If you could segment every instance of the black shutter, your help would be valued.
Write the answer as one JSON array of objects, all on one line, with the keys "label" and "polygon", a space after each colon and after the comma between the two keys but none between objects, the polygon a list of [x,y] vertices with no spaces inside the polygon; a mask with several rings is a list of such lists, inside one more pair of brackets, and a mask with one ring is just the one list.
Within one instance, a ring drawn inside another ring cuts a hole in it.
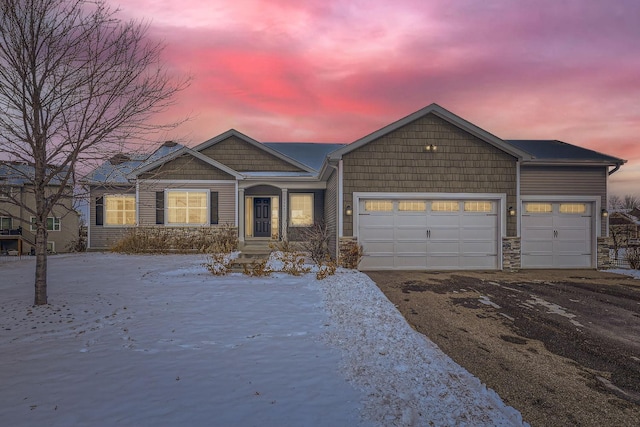
[{"label": "black shutter", "polygon": [[164,192],[162,191],[160,192],[156,192],[156,224],[164,224]]},{"label": "black shutter", "polygon": [[218,224],[219,220],[218,213],[218,197],[219,193],[217,192],[210,192],[210,224]]},{"label": "black shutter", "polygon": [[104,203],[102,195],[101,197],[96,198],[95,206],[96,208],[95,221],[95,225],[103,225],[104,223]]}]

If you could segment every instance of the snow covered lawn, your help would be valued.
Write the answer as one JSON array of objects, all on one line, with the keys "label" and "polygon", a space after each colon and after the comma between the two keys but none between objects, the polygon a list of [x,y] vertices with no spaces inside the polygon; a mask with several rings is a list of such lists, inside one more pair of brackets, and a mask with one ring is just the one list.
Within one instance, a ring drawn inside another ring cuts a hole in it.
[{"label": "snow covered lawn", "polygon": [[312,273],[298,278],[279,273],[267,278],[251,278],[238,274],[218,278],[205,271],[203,256],[129,256],[98,253],[49,257],[49,306],[33,307],[33,259],[0,264],[0,411],[3,425],[94,426],[347,426],[472,425],[505,426],[522,424],[519,412],[503,404],[499,397],[452,361],[433,344],[412,329],[367,276],[347,270],[320,282]]}]

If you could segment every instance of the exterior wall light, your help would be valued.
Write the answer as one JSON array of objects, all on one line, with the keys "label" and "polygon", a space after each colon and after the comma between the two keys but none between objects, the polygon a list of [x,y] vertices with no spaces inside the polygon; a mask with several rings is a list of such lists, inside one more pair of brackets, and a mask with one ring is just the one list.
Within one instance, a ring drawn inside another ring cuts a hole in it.
[{"label": "exterior wall light", "polygon": [[516,210],[511,205],[508,209],[508,212],[509,216],[515,216],[516,214]]},{"label": "exterior wall light", "polygon": [[348,216],[352,216],[353,215],[353,211],[351,205],[347,205],[345,210],[345,214]]},{"label": "exterior wall light", "polygon": [[430,152],[435,152],[437,150],[437,146],[434,144],[429,144],[424,147],[425,151]]},{"label": "exterior wall light", "polygon": [[601,211],[601,216],[604,218],[608,217],[609,214],[607,210],[603,208]]}]

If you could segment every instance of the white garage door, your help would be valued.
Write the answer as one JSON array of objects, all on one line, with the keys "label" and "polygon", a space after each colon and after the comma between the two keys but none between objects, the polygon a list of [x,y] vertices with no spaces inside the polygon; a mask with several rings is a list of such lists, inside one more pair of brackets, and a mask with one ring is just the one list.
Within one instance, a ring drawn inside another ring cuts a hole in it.
[{"label": "white garage door", "polygon": [[521,260],[523,268],[588,268],[593,266],[592,232],[593,228],[591,203],[533,202],[524,202],[521,227]]},{"label": "white garage door", "polygon": [[497,202],[482,200],[410,200],[402,199],[370,200],[360,200],[358,219],[358,240],[363,247],[364,255],[359,268],[363,270],[404,269],[420,270],[429,269],[498,269],[498,235]]}]

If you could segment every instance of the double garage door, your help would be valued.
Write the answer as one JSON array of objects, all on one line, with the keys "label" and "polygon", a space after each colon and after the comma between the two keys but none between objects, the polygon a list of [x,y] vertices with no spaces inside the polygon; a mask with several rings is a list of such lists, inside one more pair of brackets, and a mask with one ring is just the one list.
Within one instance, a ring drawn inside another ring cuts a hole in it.
[{"label": "double garage door", "polygon": [[451,270],[464,269],[495,269],[499,267],[498,258],[498,200],[468,200],[390,199],[360,199],[358,209],[358,239],[364,250],[364,256],[359,266],[363,270],[402,269],[447,269]]},{"label": "double garage door", "polygon": [[588,268],[593,266],[593,203],[559,202],[535,202],[523,202],[521,225],[521,260],[523,268]]}]

